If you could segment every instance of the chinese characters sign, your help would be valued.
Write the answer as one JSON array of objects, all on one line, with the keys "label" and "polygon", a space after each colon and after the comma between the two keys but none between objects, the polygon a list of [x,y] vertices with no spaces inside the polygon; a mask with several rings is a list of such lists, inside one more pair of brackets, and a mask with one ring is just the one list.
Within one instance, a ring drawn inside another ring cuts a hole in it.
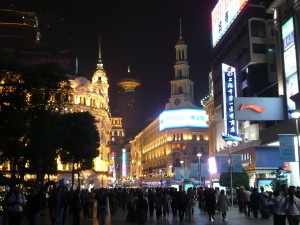
[{"label": "chinese characters sign", "polygon": [[234,97],[236,97],[236,72],[235,68],[225,64],[222,64],[222,69],[223,89],[223,99],[224,123],[225,133],[232,136],[237,136],[238,129],[238,125],[234,115]]}]

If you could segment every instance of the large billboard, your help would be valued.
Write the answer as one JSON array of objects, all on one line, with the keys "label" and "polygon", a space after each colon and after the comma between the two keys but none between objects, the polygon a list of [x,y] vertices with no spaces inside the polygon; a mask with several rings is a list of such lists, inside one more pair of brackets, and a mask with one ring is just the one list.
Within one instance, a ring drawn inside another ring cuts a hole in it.
[{"label": "large billboard", "polygon": [[284,110],[283,98],[275,97],[236,97],[234,100],[234,110],[235,120],[248,121],[265,121],[284,120]]},{"label": "large billboard", "polygon": [[282,29],[282,37],[284,54],[283,59],[284,57],[284,62],[285,82],[286,92],[287,102],[287,106],[288,110],[292,110],[296,109],[296,107],[295,102],[290,99],[290,97],[298,93],[299,91],[298,79],[297,74],[297,66],[296,53],[294,35],[294,28],[293,17],[291,17],[283,24]]},{"label": "large billboard", "polygon": [[212,43],[213,47],[215,47],[219,41],[239,14],[241,12],[248,2],[248,0],[219,0],[217,4],[213,10],[211,14],[212,24]]},{"label": "large billboard", "polygon": [[207,123],[208,117],[206,114],[205,110],[199,109],[179,109],[175,110],[167,110],[160,114],[159,119],[160,127],[160,131],[161,131],[167,128],[180,128],[187,127],[204,128],[208,128],[208,124]]},{"label": "large billboard", "polygon": [[238,125],[236,119],[235,121],[234,108],[234,99],[236,96],[236,70],[235,68],[225,64],[222,64],[223,95],[223,105],[224,113],[223,111],[224,119],[224,124],[225,134],[233,136],[237,136],[238,132]]}]

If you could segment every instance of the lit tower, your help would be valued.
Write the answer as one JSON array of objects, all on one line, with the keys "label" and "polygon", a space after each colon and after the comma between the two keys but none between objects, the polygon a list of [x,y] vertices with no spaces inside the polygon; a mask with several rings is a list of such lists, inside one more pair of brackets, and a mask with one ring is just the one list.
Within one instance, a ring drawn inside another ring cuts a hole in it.
[{"label": "lit tower", "polygon": [[[137,79],[128,77],[130,78],[124,78],[118,81],[117,84],[122,89],[118,91],[117,102],[117,112],[123,119],[123,126],[125,133],[125,137],[128,138],[133,137],[139,131],[141,127],[140,114],[140,94],[138,90],[136,88],[140,86],[141,82]],[[128,67],[128,74],[130,73],[130,69]]]}]

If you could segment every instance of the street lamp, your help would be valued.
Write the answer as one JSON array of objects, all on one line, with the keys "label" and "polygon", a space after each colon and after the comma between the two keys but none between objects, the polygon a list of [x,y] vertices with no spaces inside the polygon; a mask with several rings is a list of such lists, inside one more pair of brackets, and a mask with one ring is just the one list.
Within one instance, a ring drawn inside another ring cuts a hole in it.
[{"label": "street lamp", "polygon": [[203,154],[199,153],[197,155],[199,159],[199,171],[198,169],[199,173],[199,187],[201,184],[201,168],[200,159],[202,155]]},{"label": "street lamp", "polygon": [[300,157],[299,142],[299,131],[298,120],[300,117],[300,112],[296,110],[292,110],[291,112],[290,110],[290,113],[292,117],[293,118],[295,119],[296,127],[297,144],[298,154],[298,160],[299,174],[300,172]]},{"label": "street lamp", "polygon": [[230,182],[231,198],[231,204],[233,207],[233,178],[232,174],[233,176],[232,171],[233,171],[232,164],[232,158],[231,149],[233,142],[232,140],[227,140],[226,142],[228,146],[229,150],[229,161],[230,177]]},{"label": "street lamp", "polygon": [[162,170],[160,169],[159,171],[160,175],[160,179],[161,187],[163,186],[162,179]]},{"label": "street lamp", "polygon": [[180,162],[181,166],[182,170],[181,168],[182,172],[181,175],[182,189],[183,187],[183,173],[184,173],[183,169],[183,165],[184,161],[182,159]]}]

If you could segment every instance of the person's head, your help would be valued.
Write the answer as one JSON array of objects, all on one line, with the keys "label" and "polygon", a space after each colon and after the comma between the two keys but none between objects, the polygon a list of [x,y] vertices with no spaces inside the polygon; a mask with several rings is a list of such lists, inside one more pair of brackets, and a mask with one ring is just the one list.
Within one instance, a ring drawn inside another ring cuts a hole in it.
[{"label": "person's head", "polygon": [[296,190],[296,187],[294,186],[289,186],[288,191],[288,193],[290,196],[295,194]]},{"label": "person's head", "polygon": [[226,192],[222,189],[220,192],[221,195],[224,195],[225,193]]},{"label": "person's head", "polygon": [[260,188],[261,192],[264,192],[264,187],[262,185]]}]

